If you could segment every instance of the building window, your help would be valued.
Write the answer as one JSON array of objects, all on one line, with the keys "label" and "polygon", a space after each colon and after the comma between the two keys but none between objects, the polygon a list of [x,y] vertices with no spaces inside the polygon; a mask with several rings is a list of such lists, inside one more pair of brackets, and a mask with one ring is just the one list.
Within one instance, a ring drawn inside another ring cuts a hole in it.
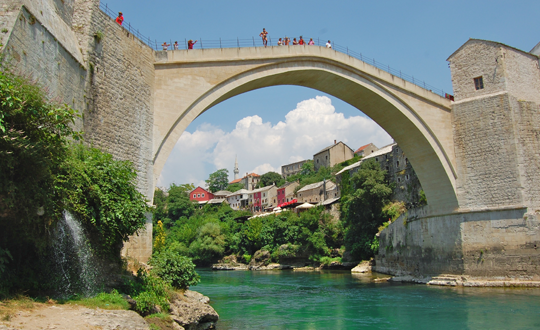
[{"label": "building window", "polygon": [[409,179],[409,175],[407,174],[405,178],[408,182]]},{"label": "building window", "polygon": [[196,194],[193,194],[193,198],[196,198]]},{"label": "building window", "polygon": [[405,158],[405,163],[408,164],[408,158]]},{"label": "building window", "polygon": [[397,167],[399,167],[399,161],[397,161],[396,164]]},{"label": "building window", "polygon": [[397,178],[398,183],[401,182],[401,178]]},{"label": "building window", "polygon": [[326,161],[328,158],[327,154],[325,157]]},{"label": "building window", "polygon": [[200,198],[200,194],[197,194],[197,198]]},{"label": "building window", "polygon": [[376,157],[375,160],[378,161],[378,157]]},{"label": "building window", "polygon": [[319,159],[317,159],[317,163],[319,163]]},{"label": "building window", "polygon": [[205,197],[205,194],[203,192],[201,196],[204,197]]},{"label": "building window", "polygon": [[388,165],[387,167],[386,165],[386,171],[390,170],[389,169]]},{"label": "building window", "polygon": [[483,79],[481,75],[480,77],[478,77],[474,78],[475,89],[478,90],[483,89],[484,87],[483,83]]}]

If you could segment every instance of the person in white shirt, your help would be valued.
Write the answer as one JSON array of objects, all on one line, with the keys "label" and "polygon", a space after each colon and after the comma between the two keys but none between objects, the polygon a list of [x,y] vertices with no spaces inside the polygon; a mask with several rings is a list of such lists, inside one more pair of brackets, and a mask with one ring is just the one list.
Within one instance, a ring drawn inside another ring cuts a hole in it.
[{"label": "person in white shirt", "polygon": [[330,48],[331,50],[332,47],[331,42],[329,39],[328,42],[326,44],[326,48]]}]

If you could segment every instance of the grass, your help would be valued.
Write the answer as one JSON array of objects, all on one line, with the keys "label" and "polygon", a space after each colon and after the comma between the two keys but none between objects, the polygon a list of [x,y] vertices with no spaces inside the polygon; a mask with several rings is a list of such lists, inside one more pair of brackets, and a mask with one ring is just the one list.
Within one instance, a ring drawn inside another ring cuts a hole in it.
[{"label": "grass", "polygon": [[0,300],[0,321],[10,321],[17,311],[22,310],[30,310],[36,307],[36,302],[32,299],[26,296],[20,295],[10,299]]},{"label": "grass", "polygon": [[145,319],[149,325],[151,330],[161,330],[174,329],[173,325],[173,321],[168,314],[162,313],[155,313],[157,314],[152,314],[145,317]]},{"label": "grass", "polygon": [[88,298],[73,298],[69,300],[65,301],[61,301],[60,303],[71,304],[79,305],[94,309],[97,308],[113,310],[128,310],[130,306],[128,302],[124,299],[122,295],[115,290],[110,293],[100,293],[94,297]]}]

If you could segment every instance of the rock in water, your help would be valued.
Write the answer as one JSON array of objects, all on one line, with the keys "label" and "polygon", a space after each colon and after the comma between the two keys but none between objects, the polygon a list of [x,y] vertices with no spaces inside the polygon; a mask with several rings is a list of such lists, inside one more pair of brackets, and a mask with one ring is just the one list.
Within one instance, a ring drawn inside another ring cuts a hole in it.
[{"label": "rock in water", "polygon": [[351,270],[352,273],[368,273],[372,271],[372,269],[373,263],[371,259],[370,261],[363,261]]},{"label": "rock in water", "polygon": [[171,312],[170,310],[171,317],[175,322],[187,330],[200,330],[213,328],[220,317],[215,310],[210,306],[208,304],[209,298],[197,292],[188,290],[182,295],[176,295],[171,301],[170,306]]}]

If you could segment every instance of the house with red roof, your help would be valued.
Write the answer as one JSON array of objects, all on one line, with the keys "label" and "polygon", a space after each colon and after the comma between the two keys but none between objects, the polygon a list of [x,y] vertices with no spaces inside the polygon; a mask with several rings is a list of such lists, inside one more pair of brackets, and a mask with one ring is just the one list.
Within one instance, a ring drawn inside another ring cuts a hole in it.
[{"label": "house with red roof", "polygon": [[356,156],[357,155],[363,157],[367,156],[380,149],[373,144],[374,143],[369,143],[359,148],[354,152]]},{"label": "house with red roof", "polygon": [[197,188],[190,192],[190,196],[189,196],[191,201],[196,201],[200,203],[205,203],[212,199],[214,199],[214,195],[209,191],[199,186]]},{"label": "house with red roof", "polygon": [[260,181],[260,175],[259,175],[255,173],[246,173],[246,175],[242,178],[231,181],[229,184],[239,183],[243,185],[245,189],[250,191],[255,189],[258,185]]}]

